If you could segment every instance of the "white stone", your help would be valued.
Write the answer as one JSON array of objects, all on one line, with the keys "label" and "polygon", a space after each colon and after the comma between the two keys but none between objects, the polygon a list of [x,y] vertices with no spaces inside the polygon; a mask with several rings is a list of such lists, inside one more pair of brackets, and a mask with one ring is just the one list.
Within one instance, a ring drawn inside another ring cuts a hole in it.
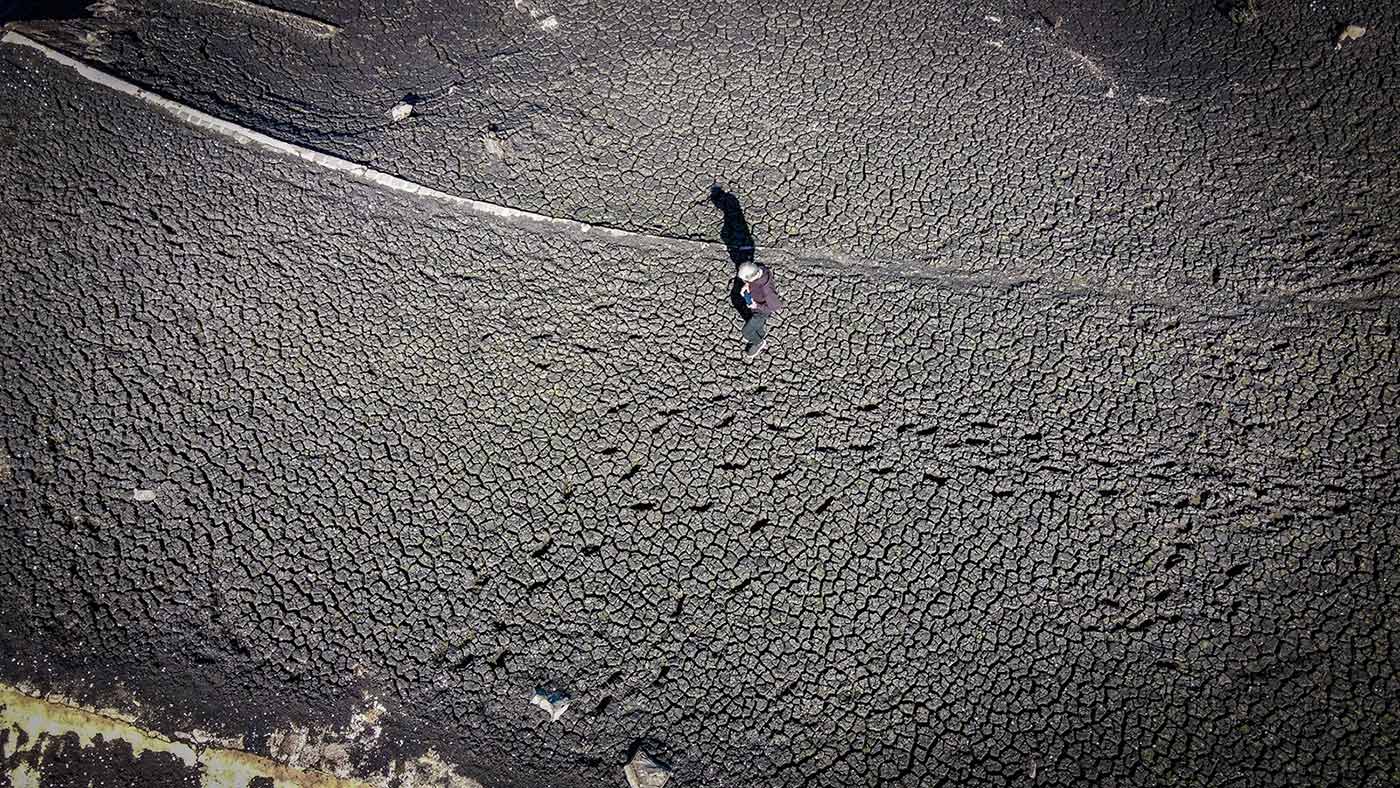
[{"label": "white stone", "polygon": [[548,691],[541,689],[535,692],[531,699],[531,703],[549,713],[551,721],[557,721],[565,712],[570,704],[570,699],[566,694],[556,691]]}]

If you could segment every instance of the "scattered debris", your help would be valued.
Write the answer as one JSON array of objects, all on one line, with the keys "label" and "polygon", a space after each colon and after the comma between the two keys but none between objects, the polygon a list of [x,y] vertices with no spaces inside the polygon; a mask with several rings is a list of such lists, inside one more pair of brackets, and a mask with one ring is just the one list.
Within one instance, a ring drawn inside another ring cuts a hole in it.
[{"label": "scattered debris", "polygon": [[401,101],[392,108],[388,113],[392,121],[397,122],[401,121],[409,117],[415,113],[415,109],[414,105],[406,101]]},{"label": "scattered debris", "polygon": [[369,707],[357,716],[376,721],[356,732],[353,725],[348,739],[342,731],[296,727],[267,735],[266,755],[250,751],[242,737],[224,738],[197,729],[172,735],[136,727],[132,707],[142,708],[139,702],[123,697],[119,708],[88,706],[50,691],[39,698],[28,690],[0,682],[0,728],[11,736],[3,754],[8,759],[0,778],[18,774],[31,781],[14,784],[35,785],[65,782],[61,776],[75,757],[107,759],[102,750],[92,748],[120,743],[133,759],[144,760],[147,753],[164,755],[199,771],[206,786],[284,785],[309,786],[396,786],[426,788],[483,788],[480,782],[460,774],[455,765],[444,761],[433,749],[411,761],[391,761],[384,766],[356,765],[355,753],[373,744],[383,707],[368,698]]},{"label": "scattered debris", "polygon": [[156,500],[156,491],[152,489],[141,488],[133,490],[132,499],[137,502],[150,502]]},{"label": "scattered debris", "polygon": [[435,751],[429,750],[426,754],[411,762],[391,763],[388,777],[383,784],[388,785],[399,785],[405,788],[483,788],[481,783],[473,779],[459,775],[454,765],[444,762]]},{"label": "scattered debris", "polygon": [[624,768],[624,774],[631,788],[663,788],[670,780],[671,772],[667,766],[657,761],[639,749],[630,761]]},{"label": "scattered debris", "polygon": [[483,144],[486,151],[493,158],[503,161],[512,157],[514,153],[513,146],[493,124],[482,137]]},{"label": "scattered debris", "polygon": [[1257,21],[1259,14],[1257,0],[1220,0],[1216,4],[1217,9],[1228,17],[1235,25],[1240,26]]},{"label": "scattered debris", "polygon": [[386,707],[377,700],[366,694],[364,698],[365,706],[351,717],[349,724],[343,733],[351,741],[364,746],[372,745],[377,741],[383,731],[380,722],[386,712]]},{"label": "scattered debris", "polygon": [[542,688],[536,691],[531,699],[531,703],[549,713],[552,722],[557,720],[565,713],[571,702],[569,696],[556,690],[546,690]]},{"label": "scattered debris", "polygon": [[557,30],[560,24],[558,18],[532,0],[514,0],[514,8],[522,14],[528,15],[530,19],[536,23],[541,30],[552,33]]},{"label": "scattered debris", "polygon": [[1340,50],[1344,42],[1359,40],[1367,31],[1367,27],[1351,24],[1342,27],[1338,34],[1335,46],[1335,50]]}]

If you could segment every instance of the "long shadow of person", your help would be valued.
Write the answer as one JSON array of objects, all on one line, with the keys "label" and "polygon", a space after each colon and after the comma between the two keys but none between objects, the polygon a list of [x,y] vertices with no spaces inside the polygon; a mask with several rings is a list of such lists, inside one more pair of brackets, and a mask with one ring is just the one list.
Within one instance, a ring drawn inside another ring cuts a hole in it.
[{"label": "long shadow of person", "polygon": [[736,268],[743,262],[752,260],[754,255],[752,234],[737,196],[725,190],[717,184],[711,187],[710,199],[723,213],[723,222],[720,237],[727,247],[732,261]]},{"label": "long shadow of person", "polygon": [[720,234],[721,241],[726,245],[735,273],[731,281],[730,298],[731,304],[742,320],[746,321],[754,314],[743,298],[744,283],[737,275],[739,266],[754,259],[753,237],[738,198],[717,184],[711,187],[710,199],[723,213],[723,222]]},{"label": "long shadow of person", "polygon": [[710,198],[723,213],[724,219],[720,237],[727,246],[734,269],[730,290],[730,304],[745,323],[741,334],[744,340],[743,358],[746,362],[757,356],[767,341],[769,319],[782,309],[782,301],[774,286],[772,272],[756,262],[752,233],[736,196],[715,184],[711,189]]}]

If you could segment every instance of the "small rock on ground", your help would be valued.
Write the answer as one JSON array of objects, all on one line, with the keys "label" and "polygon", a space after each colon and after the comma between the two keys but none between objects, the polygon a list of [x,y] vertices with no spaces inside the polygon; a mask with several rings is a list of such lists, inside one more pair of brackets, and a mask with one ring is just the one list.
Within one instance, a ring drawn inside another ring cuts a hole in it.
[{"label": "small rock on ground", "polygon": [[633,758],[624,768],[624,774],[631,788],[663,788],[669,782],[671,774],[669,769],[642,751],[638,751]]}]

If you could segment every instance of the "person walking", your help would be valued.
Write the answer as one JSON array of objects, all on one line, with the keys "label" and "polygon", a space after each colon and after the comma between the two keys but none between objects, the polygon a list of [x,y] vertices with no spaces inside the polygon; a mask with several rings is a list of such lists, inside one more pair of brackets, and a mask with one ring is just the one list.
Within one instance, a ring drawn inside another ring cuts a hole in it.
[{"label": "person walking", "polygon": [[742,332],[745,343],[743,354],[745,361],[754,358],[764,347],[768,334],[767,325],[769,318],[781,310],[781,300],[773,284],[773,277],[770,270],[751,261],[740,263],[737,273],[741,283],[740,293],[748,311]]}]

